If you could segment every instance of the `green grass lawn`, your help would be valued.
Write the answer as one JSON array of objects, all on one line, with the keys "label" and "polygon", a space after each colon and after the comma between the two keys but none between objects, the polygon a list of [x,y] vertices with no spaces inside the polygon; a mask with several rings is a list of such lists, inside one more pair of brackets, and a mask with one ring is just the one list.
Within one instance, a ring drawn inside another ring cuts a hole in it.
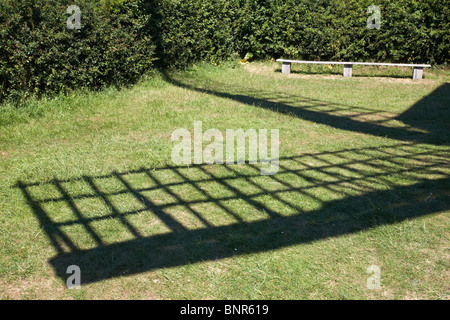
[{"label": "green grass lawn", "polygon": [[[449,140],[450,72],[443,70],[425,70],[423,81],[412,81],[410,69],[354,68],[354,78],[343,78],[338,68],[294,66],[291,76],[281,75],[279,64],[270,62],[241,65],[230,62],[220,66],[203,64],[182,72],[157,74],[130,88],[92,93],[79,91],[70,95],[29,102],[18,109],[9,104],[0,105],[0,298],[9,299],[449,299],[449,229],[450,196]],[[280,167],[277,175],[261,176],[258,165],[248,164],[175,166],[171,159],[171,133],[180,127],[193,131],[194,121],[202,121],[204,129],[280,129]],[[74,264],[80,266],[82,286],[79,290],[66,289],[67,267]],[[372,264],[380,268],[381,288],[374,290],[367,289],[368,269]]]}]

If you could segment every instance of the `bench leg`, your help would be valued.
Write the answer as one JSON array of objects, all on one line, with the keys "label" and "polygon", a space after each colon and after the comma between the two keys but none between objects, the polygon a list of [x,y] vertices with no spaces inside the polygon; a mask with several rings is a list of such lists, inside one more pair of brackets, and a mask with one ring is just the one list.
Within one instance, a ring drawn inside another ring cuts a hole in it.
[{"label": "bench leg", "polygon": [[290,74],[291,68],[291,63],[289,62],[283,62],[282,65],[282,74]]},{"label": "bench leg", "polygon": [[414,67],[413,74],[413,80],[421,80],[423,75],[423,67]]},{"label": "bench leg", "polygon": [[352,65],[344,65],[344,69],[343,74],[344,77],[352,77]]}]

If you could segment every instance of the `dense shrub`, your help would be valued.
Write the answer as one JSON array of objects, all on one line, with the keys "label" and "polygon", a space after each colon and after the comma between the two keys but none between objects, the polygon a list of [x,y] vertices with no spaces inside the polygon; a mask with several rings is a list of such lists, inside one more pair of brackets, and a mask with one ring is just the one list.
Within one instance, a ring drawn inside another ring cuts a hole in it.
[{"label": "dense shrub", "polygon": [[[370,60],[386,62],[416,62],[438,64],[448,64],[450,47],[450,24],[448,16],[450,6],[448,1],[432,0],[413,1],[409,0],[390,0],[384,1],[362,0],[244,0],[241,8],[240,21],[235,30],[239,44],[240,53],[250,51],[260,57],[282,57],[329,60]],[[381,29],[367,29],[367,20],[371,14],[366,13],[369,6],[377,3],[381,10]]]},{"label": "dense shrub", "polygon": [[144,13],[150,15],[150,23],[147,30],[155,42],[159,67],[183,67],[195,61],[201,60],[212,61],[218,61],[228,58],[238,51],[234,28],[234,21],[238,18],[240,5],[238,0],[153,0],[140,2]]},{"label": "dense shrub", "polygon": [[[195,0],[1,0],[0,8],[0,100],[7,96],[23,97],[27,95],[63,91],[77,87],[99,88],[105,85],[132,83],[155,64],[160,68],[182,68],[198,60],[219,61],[238,55],[242,57],[251,52],[256,59],[282,57],[289,58],[417,63],[448,64],[450,53],[450,24],[448,16],[450,5],[448,1],[432,0]],[[75,2],[82,9],[82,29],[70,30],[66,27],[67,7]],[[367,29],[368,8],[372,3],[381,7],[381,29]]]},{"label": "dense shrub", "polygon": [[147,24],[148,17],[140,13],[136,2],[123,3],[117,10],[114,4],[104,0],[100,1],[76,0],[81,12],[81,29],[69,29],[66,22],[70,15],[66,10],[74,1],[48,0],[2,0],[0,7],[0,99],[9,96],[23,97],[27,95],[39,95],[43,93],[59,92],[78,87],[99,88],[106,85],[120,85],[136,81],[142,73],[152,67],[154,47],[149,36],[141,31]]}]

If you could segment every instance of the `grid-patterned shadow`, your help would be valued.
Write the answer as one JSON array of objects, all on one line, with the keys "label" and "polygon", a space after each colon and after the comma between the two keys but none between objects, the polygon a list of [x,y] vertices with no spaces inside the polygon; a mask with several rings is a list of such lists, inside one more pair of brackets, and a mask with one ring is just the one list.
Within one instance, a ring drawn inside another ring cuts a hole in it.
[{"label": "grid-patterned shadow", "polygon": [[26,183],[19,180],[17,184],[57,253],[50,261],[59,277],[66,278],[66,267],[75,264],[81,268],[83,283],[156,269],[269,250],[341,235],[427,214],[449,209],[449,148],[431,147],[410,143],[403,143],[375,148],[350,149],[333,152],[304,154],[280,159],[280,172],[271,176],[261,176],[259,165],[197,165],[190,167],[170,167],[155,169],[142,168],[134,171],[97,176],[84,176],[66,180],[54,179],[46,182]]}]

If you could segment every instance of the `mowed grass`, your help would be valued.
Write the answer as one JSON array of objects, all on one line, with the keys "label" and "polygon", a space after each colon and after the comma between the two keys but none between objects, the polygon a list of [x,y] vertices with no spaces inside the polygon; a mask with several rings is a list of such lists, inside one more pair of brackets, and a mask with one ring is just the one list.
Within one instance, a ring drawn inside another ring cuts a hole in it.
[{"label": "mowed grass", "polygon": [[[31,102],[19,109],[7,104],[0,106],[0,298],[5,299],[449,299],[449,120],[448,116],[450,75],[448,71],[426,70],[422,82],[409,79],[412,70],[355,69],[353,79],[342,78],[340,70],[294,66],[291,76],[281,75],[279,64],[270,62],[241,65],[232,62],[219,66],[203,64],[178,73],[157,74],[130,88],[119,90],[111,88],[98,93],[83,92]],[[171,134],[175,129],[185,128],[193,132],[194,121],[202,121],[204,132],[208,129],[280,129],[280,167],[277,174],[265,177],[260,174],[261,164],[175,166],[171,159],[172,147]],[[78,290],[67,290],[65,270],[73,263],[81,267],[82,288]],[[372,264],[380,267],[381,287],[376,290],[367,289],[368,269]]]}]

